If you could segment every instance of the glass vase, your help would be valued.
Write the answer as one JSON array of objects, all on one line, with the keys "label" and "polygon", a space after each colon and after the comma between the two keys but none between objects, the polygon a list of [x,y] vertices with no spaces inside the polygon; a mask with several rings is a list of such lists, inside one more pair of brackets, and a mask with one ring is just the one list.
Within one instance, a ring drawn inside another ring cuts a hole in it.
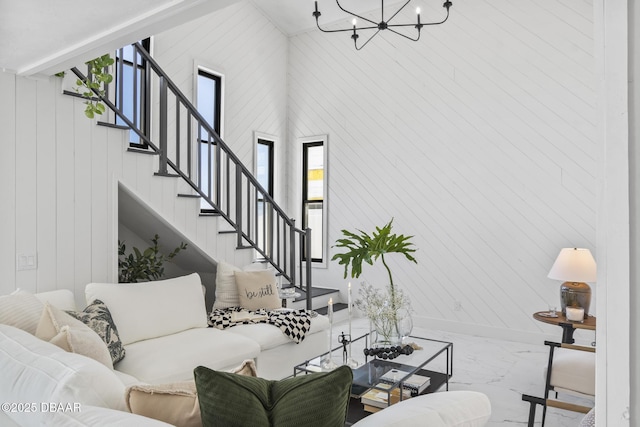
[{"label": "glass vase", "polygon": [[402,345],[404,338],[410,335],[413,325],[410,313],[406,308],[399,308],[394,312],[390,313],[386,311],[380,313],[376,316],[370,319],[373,330],[372,342],[374,348],[381,347],[385,347]]}]

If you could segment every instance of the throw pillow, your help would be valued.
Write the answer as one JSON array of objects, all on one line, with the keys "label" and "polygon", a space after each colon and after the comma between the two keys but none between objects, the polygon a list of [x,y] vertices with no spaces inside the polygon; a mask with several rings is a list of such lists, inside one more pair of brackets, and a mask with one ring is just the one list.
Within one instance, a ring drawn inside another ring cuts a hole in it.
[{"label": "throw pillow", "polygon": [[[180,427],[202,427],[202,422],[195,382],[191,381],[158,385],[135,385],[127,388],[125,395],[128,410],[132,413],[152,418]],[[257,375],[254,361],[249,359],[244,361],[242,365],[232,370],[232,373],[254,377]]]},{"label": "throw pillow", "polygon": [[219,308],[221,309],[240,306],[240,302],[234,274],[237,271],[241,271],[241,269],[220,260],[217,265],[216,277],[215,298],[213,306],[214,309]]},{"label": "throw pillow", "polygon": [[276,280],[275,276],[271,270],[261,270],[259,271],[241,272],[235,271],[235,279],[240,301],[240,306],[248,310],[269,309],[276,309],[281,308],[281,302],[276,285]]},{"label": "throw pillow", "polygon": [[67,311],[67,313],[85,324],[90,328],[97,333],[107,346],[112,362],[114,365],[125,357],[125,350],[120,339],[117,328],[107,307],[101,300],[95,300],[80,313],[71,311]]},{"label": "throw pillow", "polygon": [[67,351],[83,355],[98,361],[111,369],[114,369],[109,352],[105,344],[99,336],[92,330],[88,326],[46,302],[35,335],[39,338],[48,341]]},{"label": "throw pillow", "polygon": [[228,427],[240,426],[267,427],[271,426],[288,427],[304,426],[309,427],[343,427],[345,423],[353,377],[352,370],[346,366],[341,366],[330,372],[315,373],[274,381],[261,378],[247,377],[221,372],[217,372],[199,365],[194,371],[195,381],[199,399],[203,425],[207,427],[223,426]]},{"label": "throw pillow", "polygon": [[19,289],[8,295],[0,296],[0,323],[16,327],[28,332],[33,335],[36,331],[43,308],[43,304],[36,296],[29,292]]}]

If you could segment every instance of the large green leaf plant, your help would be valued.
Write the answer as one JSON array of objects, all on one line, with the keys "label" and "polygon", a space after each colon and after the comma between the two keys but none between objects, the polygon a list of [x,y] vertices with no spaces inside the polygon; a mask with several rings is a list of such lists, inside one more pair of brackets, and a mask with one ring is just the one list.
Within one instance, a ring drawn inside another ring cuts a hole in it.
[{"label": "large green leaf plant", "polygon": [[349,275],[349,267],[351,267],[351,278],[358,278],[362,273],[363,262],[372,265],[380,259],[388,274],[389,284],[388,288],[389,292],[388,298],[382,295],[370,285],[365,285],[360,291],[361,299],[356,300],[356,306],[365,311],[366,316],[373,320],[379,317],[390,318],[395,323],[398,308],[410,306],[407,299],[395,286],[392,273],[385,259],[385,255],[396,253],[403,255],[406,259],[417,264],[413,254],[417,250],[411,240],[415,236],[408,236],[392,233],[393,218],[383,227],[376,227],[375,231],[370,234],[358,229],[356,233],[342,229],[344,237],[336,241],[335,247],[342,248],[347,251],[335,254],[331,260],[338,260],[339,264],[344,266],[344,279]]}]

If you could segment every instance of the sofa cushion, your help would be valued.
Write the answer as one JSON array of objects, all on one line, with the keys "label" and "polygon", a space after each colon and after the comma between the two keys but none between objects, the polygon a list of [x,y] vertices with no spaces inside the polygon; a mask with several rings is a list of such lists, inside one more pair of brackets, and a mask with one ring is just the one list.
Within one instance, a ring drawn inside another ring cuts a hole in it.
[{"label": "sofa cushion", "polygon": [[115,364],[123,359],[126,354],[119,336],[117,328],[107,307],[101,300],[95,300],[81,312],[69,311],[67,313],[85,324],[98,334],[107,346],[111,357],[112,363]]},{"label": "sofa cushion", "polygon": [[[268,350],[292,342],[277,326],[266,324],[239,324],[225,330],[226,331],[246,337],[256,342],[260,345],[262,351]],[[310,329],[306,334],[305,340],[308,340],[309,335],[328,330],[329,326],[329,322],[326,316],[319,315],[311,318],[311,324]]]},{"label": "sofa cushion", "polygon": [[75,298],[74,294],[71,290],[67,289],[58,289],[58,290],[36,293],[35,295],[42,303],[49,302],[53,306],[61,310],[66,311],[75,311],[76,309]]},{"label": "sofa cushion", "polygon": [[552,373],[550,383],[554,387],[584,394],[592,396],[595,395],[595,353],[561,348],[556,350],[554,355]]},{"label": "sofa cushion", "polygon": [[19,289],[8,295],[0,296],[0,323],[10,325],[26,331],[34,335],[42,312],[43,306],[42,302],[31,293],[20,289]]},{"label": "sofa cushion", "polygon": [[223,261],[217,263],[216,277],[215,300],[212,308],[222,308],[240,307],[240,301],[235,279],[235,271],[242,271],[241,269],[234,266]]},{"label": "sofa cushion", "polygon": [[[125,387],[111,370],[95,360],[73,353],[69,353],[24,331],[5,325],[0,326],[0,385],[0,402],[51,402],[98,406],[120,410],[126,410],[124,398]],[[20,425],[46,425],[50,414],[39,412],[33,413],[8,413],[10,417]]]},{"label": "sofa cushion", "polygon": [[487,396],[482,393],[471,391],[451,391],[447,392],[439,392],[422,395],[402,401],[374,414],[366,417],[354,424],[354,427],[376,427],[380,426],[391,427],[423,426],[436,427],[481,427],[486,425],[491,415],[491,405]]},{"label": "sofa cushion", "polygon": [[240,301],[240,306],[248,310],[271,309],[277,309],[282,307],[281,300],[278,294],[275,275],[272,270],[261,270],[259,271],[237,272],[234,273]]},{"label": "sofa cushion", "polygon": [[224,372],[218,372],[199,365],[194,371],[203,424],[207,426],[252,426],[256,427],[276,425],[282,427],[294,426],[343,427],[345,422],[353,376],[351,369],[346,366],[341,366],[331,372],[310,374],[277,381],[235,375]]},{"label": "sofa cushion", "polygon": [[110,426],[127,427],[172,427],[171,425],[164,422],[131,413],[105,408],[88,405],[83,405],[79,411],[71,411],[50,413],[46,423],[47,426],[82,427]]},{"label": "sofa cushion", "polygon": [[127,355],[115,368],[119,370],[133,376],[146,383],[156,384],[192,380],[194,367],[204,365],[213,369],[228,370],[238,366],[243,360],[256,358],[260,351],[259,345],[250,339],[213,328],[195,328],[178,333],[130,344],[125,347]]},{"label": "sofa cushion", "polygon": [[88,303],[98,300],[103,301],[109,309],[114,322],[117,326],[120,337],[124,345],[140,341],[172,334],[192,328],[207,327],[207,316],[200,278],[197,272],[193,274],[168,280],[131,284],[116,284],[92,283],[86,286],[85,295]]},{"label": "sofa cushion", "polygon": [[[194,380],[184,382],[154,385],[137,385],[127,388],[125,399],[130,412],[163,421],[178,427],[202,427],[202,421]],[[250,359],[244,361],[241,365],[230,372],[238,374],[255,377],[257,375],[254,361]]]},{"label": "sofa cushion", "polygon": [[105,343],[102,340],[95,332],[83,323],[64,312],[46,302],[36,332],[36,337],[50,342],[67,351],[83,355],[91,358],[103,364],[113,370],[113,366],[110,355]]}]

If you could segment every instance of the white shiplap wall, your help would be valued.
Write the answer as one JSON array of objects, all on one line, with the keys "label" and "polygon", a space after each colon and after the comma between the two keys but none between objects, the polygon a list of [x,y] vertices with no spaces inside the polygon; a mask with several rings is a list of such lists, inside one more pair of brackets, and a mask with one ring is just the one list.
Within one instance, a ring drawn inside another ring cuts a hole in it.
[{"label": "white shiplap wall", "polygon": [[[385,33],[360,52],[355,52],[348,37],[307,32],[288,39],[249,3],[244,2],[155,36],[154,56],[186,94],[192,97],[194,62],[225,74],[225,140],[248,166],[253,163],[252,133],[258,131],[277,136],[285,147],[276,147],[277,170],[286,176],[276,190],[276,200],[289,202],[292,217],[299,217],[296,188],[299,154],[295,140],[308,135],[329,134],[329,241],[334,242],[342,228],[371,229],[395,216],[395,231],[416,235],[419,265],[390,257],[397,281],[412,296],[417,321],[433,326],[514,336],[558,332],[533,321],[530,314],[558,301],[558,284],[545,277],[561,246],[587,246],[595,252],[595,106],[591,1],[553,3],[458,0],[446,25],[423,29],[423,39],[416,44]],[[215,257],[220,250],[215,231],[199,219],[192,222],[187,201],[175,202],[175,183],[148,178],[154,159],[124,154],[120,132],[94,127],[82,114],[82,103],[60,96],[55,80],[32,80],[1,73],[0,128],[3,151],[0,172],[1,216],[0,294],[19,286],[38,291],[65,287],[82,289],[89,280],[106,280],[113,271],[110,213],[113,209],[114,179],[118,178]],[[328,269],[314,271],[317,285],[345,286],[340,267],[331,262]],[[15,253],[37,250],[40,264],[37,271],[15,272]],[[370,267],[362,278],[374,283],[384,282],[384,271]],[[440,16],[441,6],[423,5],[423,18]],[[462,311],[452,309],[460,301]]]},{"label": "white shiplap wall", "polygon": [[[224,108],[223,139],[248,168],[252,169],[254,153],[253,135],[255,131],[275,136],[281,141],[281,146],[275,146],[276,170],[283,170],[286,151],[283,142],[286,136],[287,108],[287,38],[249,2],[242,2],[168,31],[154,37],[154,57],[187,96],[193,96],[193,73],[196,66],[204,66],[224,75]],[[287,200],[282,180],[275,180],[279,185],[274,190],[276,202]]]},{"label": "white shiplap wall", "polygon": [[[559,301],[559,284],[545,277],[560,248],[571,246],[589,247],[595,254],[596,178],[595,104],[592,5],[590,1],[545,3],[530,1],[521,2],[460,0],[454,4],[449,21],[442,26],[424,27],[421,41],[413,43],[392,34],[382,34],[357,53],[348,34],[324,34],[314,30],[289,39],[289,135],[292,163],[300,160],[295,140],[308,135],[329,133],[329,242],[335,242],[343,228],[370,230],[394,217],[395,231],[416,236],[418,266],[397,257],[389,257],[397,281],[411,297],[417,321],[428,325],[515,337],[556,331],[533,320],[531,314]],[[341,267],[334,262],[325,270],[316,269],[316,284],[345,286]],[[381,268],[366,268],[362,279],[381,285],[387,282]],[[430,15],[435,20],[442,12],[439,2],[423,7],[423,21]],[[409,12],[404,15],[409,22],[416,16]],[[458,301],[463,309],[453,311]]]},{"label": "white shiplap wall", "polygon": [[[82,100],[61,95],[61,80],[53,78],[37,80],[0,72],[0,184],[0,296],[20,287],[37,292],[65,288],[75,291],[79,305],[84,300],[84,286],[90,281],[116,281],[117,187],[118,181],[156,211],[170,224],[214,259],[223,259],[238,265],[246,265],[252,258],[250,251],[236,251],[234,237],[218,235],[217,218],[198,218],[198,202],[192,199],[176,198],[176,192],[186,190],[174,179],[152,177],[157,165],[157,157],[127,153],[124,131],[99,127],[84,117]],[[287,40],[271,22],[245,3],[156,36],[155,45],[158,60],[187,96],[191,98],[195,57],[210,67],[219,65],[226,78],[226,139],[242,160],[251,165],[253,156],[252,133],[259,130],[284,140],[286,128],[286,94]],[[16,253],[38,253],[38,270],[16,271]],[[236,25],[250,18],[252,25],[248,30]],[[284,157],[284,147],[276,147],[278,156]]]}]

